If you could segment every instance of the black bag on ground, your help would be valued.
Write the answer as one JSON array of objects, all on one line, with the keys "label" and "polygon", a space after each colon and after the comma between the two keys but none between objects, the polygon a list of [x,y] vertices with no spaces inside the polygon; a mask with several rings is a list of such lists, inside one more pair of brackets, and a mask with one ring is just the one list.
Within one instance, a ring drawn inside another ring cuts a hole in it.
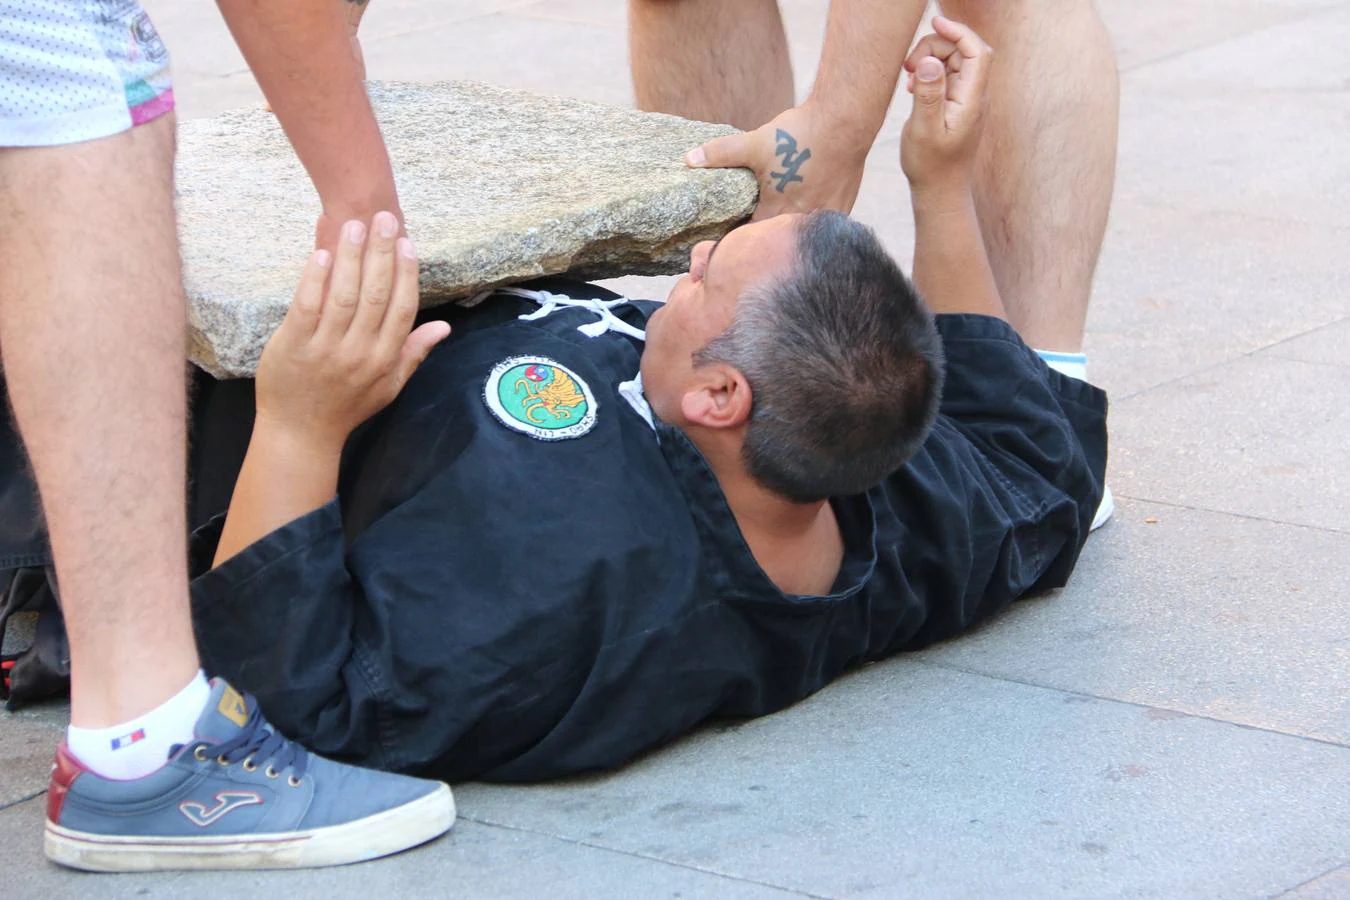
[{"label": "black bag on ground", "polygon": [[13,711],[28,703],[68,695],[70,680],[70,654],[52,568],[17,568],[0,575],[0,675],[0,699],[6,700],[6,708]]}]

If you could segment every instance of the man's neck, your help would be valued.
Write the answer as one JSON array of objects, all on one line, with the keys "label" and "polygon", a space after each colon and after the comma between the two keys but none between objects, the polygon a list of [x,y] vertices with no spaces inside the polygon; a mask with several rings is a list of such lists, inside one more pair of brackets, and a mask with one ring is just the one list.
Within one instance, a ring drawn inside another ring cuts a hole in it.
[{"label": "man's neck", "polygon": [[812,595],[828,594],[836,581],[844,556],[843,539],[831,504],[827,501],[804,504],[794,503],[762,486],[749,475],[740,459],[739,448],[704,446],[691,436],[709,463],[749,548],[759,566],[779,589],[789,594]]}]

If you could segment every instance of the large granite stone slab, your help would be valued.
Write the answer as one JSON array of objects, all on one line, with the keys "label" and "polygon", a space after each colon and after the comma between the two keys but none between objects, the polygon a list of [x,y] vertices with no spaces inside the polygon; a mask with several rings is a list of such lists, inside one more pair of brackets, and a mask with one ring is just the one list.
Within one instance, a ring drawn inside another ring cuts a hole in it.
[{"label": "large granite stone slab", "polygon": [[[693,243],[722,235],[751,214],[758,191],[749,170],[690,170],[681,161],[685,150],[731,130],[721,126],[464,82],[432,84],[371,83],[370,94],[390,148],[408,228],[421,257],[423,304],[433,305],[463,298],[485,288],[556,273],[589,279],[682,271]],[[309,251],[319,204],[308,179],[271,113],[255,107],[181,125],[179,138],[178,203],[194,362],[218,377],[250,376],[264,344],[284,315],[298,274]]]}]

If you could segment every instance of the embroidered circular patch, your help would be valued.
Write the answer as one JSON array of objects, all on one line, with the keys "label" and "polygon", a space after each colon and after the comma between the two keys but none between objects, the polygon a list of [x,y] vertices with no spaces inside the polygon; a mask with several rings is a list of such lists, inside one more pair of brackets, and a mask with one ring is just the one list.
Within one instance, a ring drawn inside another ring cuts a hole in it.
[{"label": "embroidered circular patch", "polygon": [[496,417],[509,428],[546,441],[576,438],[588,433],[595,426],[597,403],[589,386],[573,372],[553,360],[542,357],[513,357],[500,362],[492,369],[484,388],[484,400]]}]

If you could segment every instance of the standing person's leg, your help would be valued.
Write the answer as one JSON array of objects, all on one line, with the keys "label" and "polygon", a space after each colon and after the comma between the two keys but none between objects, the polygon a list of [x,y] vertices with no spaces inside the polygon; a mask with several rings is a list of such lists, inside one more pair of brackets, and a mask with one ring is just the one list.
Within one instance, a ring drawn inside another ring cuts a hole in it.
[{"label": "standing person's leg", "polygon": [[778,0],[629,0],[629,38],[630,60],[638,107],[643,110],[673,114],[698,120],[730,124],[744,130],[755,129],[794,104],[793,75]]},{"label": "standing person's leg", "polygon": [[347,863],[400,851],[447,831],[454,819],[453,797],[446,785],[341,765],[313,755],[274,732],[253,702],[220,680],[207,684],[198,665],[188,601],[185,492],[186,319],[173,206],[174,124],[167,55],[147,16],[134,4],[76,4],[63,0],[30,0],[0,7],[0,348],[12,405],[38,483],[55,560],[72,657],[72,726],[57,754],[48,795],[44,846],[50,859],[93,870],[303,866]]},{"label": "standing person's leg", "polygon": [[1047,351],[1080,352],[1094,271],[1106,227],[1114,183],[1119,107],[1119,74],[1111,40],[1089,0],[942,0],[943,14],[971,26],[996,52],[976,181],[976,203],[991,264],[1012,324],[1030,345]]},{"label": "standing person's leg", "polygon": [[[60,146],[0,149],[0,348],[14,412],[39,484],[55,559],[72,656],[72,725],[87,731],[131,722],[181,692],[199,671],[188,606],[185,536],[185,306],[181,284],[172,192],[174,117],[166,114],[148,124],[100,139]],[[195,708],[146,742],[160,747],[159,759],[122,767],[147,748],[130,746],[109,765],[87,761],[109,774],[130,777],[161,765],[170,745],[189,737],[207,693],[203,680]],[[23,88],[5,84],[13,97]]]}]

